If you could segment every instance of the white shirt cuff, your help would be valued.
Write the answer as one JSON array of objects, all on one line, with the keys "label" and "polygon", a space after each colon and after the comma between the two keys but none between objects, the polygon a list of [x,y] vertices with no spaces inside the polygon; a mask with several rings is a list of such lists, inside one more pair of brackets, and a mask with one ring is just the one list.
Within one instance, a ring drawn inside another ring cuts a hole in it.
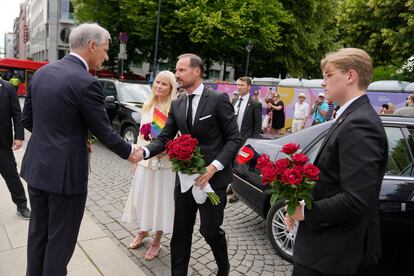
[{"label": "white shirt cuff", "polygon": [[142,147],[142,148],[144,151],[144,158],[148,158],[150,154],[149,150],[145,147]]},{"label": "white shirt cuff", "polygon": [[216,171],[221,171],[224,167],[218,160],[214,160],[211,164],[218,170]]}]

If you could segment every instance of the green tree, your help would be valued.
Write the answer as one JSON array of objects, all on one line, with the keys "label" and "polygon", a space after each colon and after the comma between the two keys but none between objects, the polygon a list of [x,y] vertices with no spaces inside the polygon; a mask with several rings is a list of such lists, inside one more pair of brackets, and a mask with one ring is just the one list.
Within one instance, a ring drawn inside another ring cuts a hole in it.
[{"label": "green tree", "polygon": [[337,22],[340,33],[341,41],[345,46],[363,48],[372,56],[375,65],[395,65],[399,66],[403,65],[406,60],[414,54],[414,0],[343,0],[339,6],[337,18]]}]

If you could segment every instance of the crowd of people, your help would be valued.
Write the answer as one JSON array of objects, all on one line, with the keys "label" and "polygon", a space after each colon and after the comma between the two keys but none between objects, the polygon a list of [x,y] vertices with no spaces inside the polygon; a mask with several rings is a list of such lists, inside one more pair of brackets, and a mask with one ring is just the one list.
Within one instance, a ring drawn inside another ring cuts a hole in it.
[{"label": "crowd of people", "polygon": [[[88,153],[87,139],[89,130],[107,147],[116,154],[132,163],[132,183],[122,220],[137,225],[139,230],[130,245],[131,250],[140,247],[147,236],[155,233],[144,259],[151,261],[158,256],[162,234],[171,233],[171,275],[187,275],[191,252],[192,238],[197,212],[200,216],[200,233],[210,247],[217,265],[217,275],[229,275],[230,269],[225,232],[222,228],[228,193],[232,203],[238,200],[231,188],[233,159],[247,138],[259,136],[261,132],[279,136],[285,125],[285,106],[277,92],[271,91],[262,106],[257,90],[250,96],[252,81],[248,76],[237,79],[237,91],[231,100],[226,94],[213,91],[203,85],[204,62],[196,54],[182,54],[178,58],[174,72],[162,71],[157,75],[152,87],[152,97],[143,106],[141,121],[141,132],[136,145],[129,144],[113,131],[105,111],[102,88],[98,81],[88,73],[89,69],[99,70],[108,56],[110,35],[108,31],[96,24],[81,24],[72,30],[69,39],[71,52],[62,59],[44,66],[34,74],[25,102],[21,122],[22,126],[32,133],[22,163],[21,175],[27,182],[32,214],[27,208],[22,185],[16,178],[17,171],[12,151],[21,147],[23,138],[18,102],[13,96],[15,137],[11,135],[11,117],[8,118],[6,144],[0,144],[2,152],[0,161],[8,165],[9,170],[1,175],[10,175],[7,183],[21,216],[30,217],[27,252],[27,275],[66,275],[68,264],[74,251],[87,197],[88,183]],[[292,133],[303,129],[308,119],[315,125],[337,117],[339,121],[333,125],[318,154],[315,163],[321,171],[314,195],[313,209],[305,209],[302,203],[298,204],[294,215],[285,217],[286,228],[291,229],[297,221],[299,225],[295,243],[293,275],[362,275],[379,260],[378,190],[384,174],[388,151],[384,129],[365,92],[372,77],[372,61],[366,52],[360,49],[345,48],[326,55],[321,64],[324,78],[323,85],[328,94],[320,93],[311,107],[305,102],[307,96],[301,92],[295,105]],[[195,201],[191,189],[183,192],[179,178],[171,170],[172,163],[165,154],[166,144],[180,134],[189,134],[198,140],[198,145],[206,163],[206,173],[199,175],[194,184],[203,190],[209,183],[221,201],[216,205],[209,200],[200,204]],[[158,116],[166,118],[161,132],[148,139],[142,130],[143,125],[152,124]],[[0,82],[0,96],[5,99],[10,97],[11,86]],[[407,97],[407,107],[396,112],[410,112],[414,107],[414,95]],[[354,150],[343,154],[339,154],[350,147]],[[262,121],[263,106],[266,110],[266,115]]]}]

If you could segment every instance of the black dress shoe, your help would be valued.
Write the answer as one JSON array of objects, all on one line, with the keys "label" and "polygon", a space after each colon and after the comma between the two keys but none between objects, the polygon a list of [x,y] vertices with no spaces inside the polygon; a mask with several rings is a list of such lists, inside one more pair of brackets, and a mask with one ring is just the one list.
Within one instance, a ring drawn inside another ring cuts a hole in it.
[{"label": "black dress shoe", "polygon": [[23,219],[25,220],[29,220],[31,216],[31,211],[26,207],[19,207],[17,210],[17,215]]}]

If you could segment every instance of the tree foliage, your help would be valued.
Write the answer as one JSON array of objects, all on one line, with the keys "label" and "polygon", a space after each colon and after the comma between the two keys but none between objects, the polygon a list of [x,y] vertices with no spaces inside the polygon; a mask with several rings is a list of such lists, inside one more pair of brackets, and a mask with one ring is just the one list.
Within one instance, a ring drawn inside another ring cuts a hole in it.
[{"label": "tree foliage", "polygon": [[339,6],[337,21],[343,44],[347,46],[358,47],[366,50],[373,58],[375,65],[395,65],[400,66],[406,62],[406,60],[414,54],[414,0],[344,0]]},{"label": "tree foliage", "polygon": [[[214,61],[223,62],[233,66],[238,74],[243,74],[246,64],[246,53],[245,46],[249,40],[254,44],[250,60],[251,76],[276,76],[280,73],[283,77],[288,71],[291,76],[301,77],[320,76],[319,61],[325,53],[335,47],[334,41],[336,36],[335,17],[336,0],[307,0],[299,1],[277,0],[163,0],[161,6],[159,50],[158,55],[159,59],[170,63],[172,69],[178,55],[185,52],[193,52],[199,54],[209,65]],[[76,19],[81,22],[96,21],[109,30],[113,39],[110,54],[113,59],[118,51],[118,32],[127,32],[129,37],[127,45],[129,60],[152,62],[154,51],[156,23],[158,0],[74,0]]]}]

